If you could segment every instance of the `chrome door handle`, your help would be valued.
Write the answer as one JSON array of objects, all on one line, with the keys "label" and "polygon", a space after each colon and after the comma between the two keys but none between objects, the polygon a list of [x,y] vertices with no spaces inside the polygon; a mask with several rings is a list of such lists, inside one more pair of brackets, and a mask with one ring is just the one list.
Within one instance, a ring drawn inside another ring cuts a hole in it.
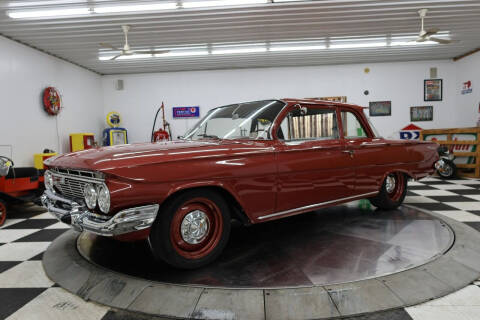
[{"label": "chrome door handle", "polygon": [[350,156],[351,157],[353,158],[354,154],[354,150],[343,150],[342,153],[348,153]]}]

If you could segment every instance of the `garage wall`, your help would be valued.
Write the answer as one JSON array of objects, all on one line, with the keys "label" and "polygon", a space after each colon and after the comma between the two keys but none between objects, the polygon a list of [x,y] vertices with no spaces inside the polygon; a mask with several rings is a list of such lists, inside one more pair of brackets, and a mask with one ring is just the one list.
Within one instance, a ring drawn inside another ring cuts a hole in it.
[{"label": "garage wall", "polygon": [[[103,118],[103,105],[101,83],[101,78],[96,74],[0,36],[0,95],[1,99],[0,110],[0,155],[12,156],[16,166],[33,166],[33,154],[42,152],[45,147],[62,152],[68,151],[68,134],[75,132],[92,132],[98,135],[102,126]],[[42,107],[41,94],[44,88],[50,86],[54,86],[61,92],[64,108],[57,117],[48,116]]]},{"label": "garage wall", "polygon": [[[277,97],[312,97],[346,95],[349,102],[367,106],[369,101],[392,100],[392,117],[374,117],[372,121],[382,135],[389,136],[410,123],[409,106],[434,105],[434,122],[417,122],[421,128],[447,127],[471,125],[472,119],[457,114],[456,95],[456,67],[450,60],[430,61],[345,65],[309,67],[226,70],[112,76],[103,77],[104,100],[105,114],[114,109],[122,114],[125,126],[129,131],[130,142],[146,141],[150,139],[151,128],[155,111],[163,100],[166,104],[167,117],[172,126],[174,137],[182,134],[197,121],[195,120],[171,120],[171,106],[201,106],[201,117],[211,108],[229,103]],[[438,67],[438,77],[444,80],[443,102],[423,102],[423,80],[429,78],[429,67]],[[115,90],[116,79],[124,79],[124,91]],[[367,74],[363,73],[366,66],[372,70]],[[362,93],[366,90],[371,91],[367,97]]]},{"label": "garage wall", "polygon": [[[480,107],[480,53],[475,54],[465,58],[454,63],[457,69],[457,75],[455,87],[456,91],[457,113],[457,117],[461,123],[465,123],[468,126],[475,126],[480,117],[479,109]],[[471,80],[472,88],[472,92],[467,94],[462,94],[463,83]]]}]

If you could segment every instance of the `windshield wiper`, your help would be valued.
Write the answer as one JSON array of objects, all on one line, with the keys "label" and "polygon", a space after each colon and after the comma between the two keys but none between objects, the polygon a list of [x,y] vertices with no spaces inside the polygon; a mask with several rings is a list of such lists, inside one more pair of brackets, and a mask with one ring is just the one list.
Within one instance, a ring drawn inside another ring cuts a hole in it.
[{"label": "windshield wiper", "polygon": [[215,135],[201,134],[197,134],[197,136],[205,138],[215,139],[219,140],[220,139],[219,137]]}]

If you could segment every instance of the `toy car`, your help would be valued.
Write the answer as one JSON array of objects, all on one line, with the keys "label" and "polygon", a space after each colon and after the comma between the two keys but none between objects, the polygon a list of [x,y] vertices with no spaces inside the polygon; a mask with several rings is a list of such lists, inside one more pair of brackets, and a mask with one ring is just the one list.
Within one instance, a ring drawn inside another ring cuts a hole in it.
[{"label": "toy car", "polygon": [[44,191],[43,178],[42,172],[33,167],[25,167],[15,168],[12,160],[4,156],[0,156],[0,227],[4,224],[7,217],[7,203],[14,202],[30,202],[28,201],[39,202],[40,197]]},{"label": "toy car", "polygon": [[101,148],[63,155],[44,161],[49,168],[45,175],[46,192],[42,197],[43,205],[59,219],[77,229],[121,240],[148,239],[154,256],[173,266],[181,268],[196,268],[207,264],[217,258],[224,248],[229,238],[231,218],[237,219],[246,224],[261,223],[359,199],[367,198],[380,209],[393,209],[401,204],[406,194],[407,178],[419,179],[434,172],[434,163],[438,160],[437,145],[431,142],[388,140],[381,138],[375,131],[359,106],[308,99],[282,99],[233,104],[213,109],[190,130],[181,141],[136,144]]}]

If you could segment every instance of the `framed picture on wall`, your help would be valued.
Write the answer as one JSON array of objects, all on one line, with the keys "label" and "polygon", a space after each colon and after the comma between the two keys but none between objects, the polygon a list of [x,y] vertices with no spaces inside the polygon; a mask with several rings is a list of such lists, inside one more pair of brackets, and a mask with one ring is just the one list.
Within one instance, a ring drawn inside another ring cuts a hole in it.
[{"label": "framed picture on wall", "polygon": [[411,120],[412,122],[417,121],[433,121],[433,106],[414,106],[410,107],[410,114]]},{"label": "framed picture on wall", "polygon": [[426,79],[428,80],[424,80],[424,101],[442,101],[443,93],[443,83],[442,79]]},{"label": "framed picture on wall", "polygon": [[372,101],[374,102],[369,102],[369,115],[372,116],[391,116],[391,101]]}]

